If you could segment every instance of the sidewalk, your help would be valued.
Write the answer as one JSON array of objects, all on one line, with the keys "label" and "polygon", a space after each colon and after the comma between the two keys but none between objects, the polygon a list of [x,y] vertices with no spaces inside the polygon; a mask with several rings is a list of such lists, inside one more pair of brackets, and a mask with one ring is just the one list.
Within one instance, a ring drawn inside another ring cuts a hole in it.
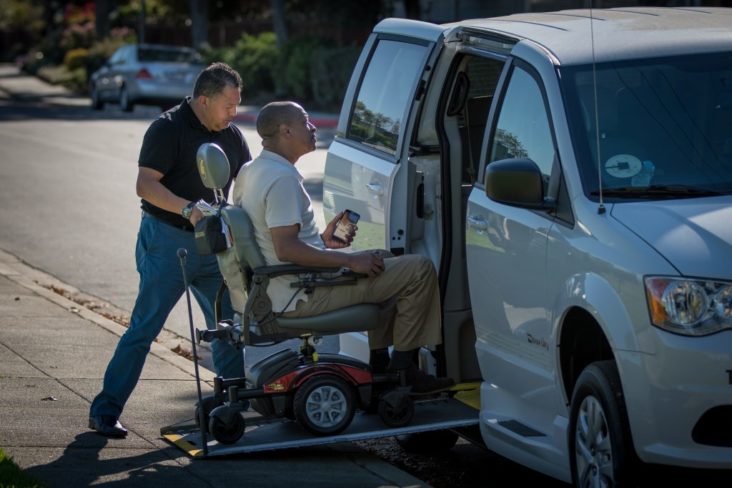
[{"label": "sidewalk", "polygon": [[[345,444],[194,461],[160,437],[160,427],[192,418],[196,394],[192,362],[154,342],[141,379],[128,404],[122,419],[130,433],[125,440],[107,439],[87,429],[89,404],[101,385],[102,376],[123,327],[62,297],[50,289],[53,278],[20,262],[13,255],[0,251],[0,389],[0,447],[30,474],[51,487],[84,486],[107,484],[118,486],[254,487],[281,486],[355,487],[426,486],[421,481],[350,444]],[[205,380],[212,380],[212,374],[202,369]]]}]

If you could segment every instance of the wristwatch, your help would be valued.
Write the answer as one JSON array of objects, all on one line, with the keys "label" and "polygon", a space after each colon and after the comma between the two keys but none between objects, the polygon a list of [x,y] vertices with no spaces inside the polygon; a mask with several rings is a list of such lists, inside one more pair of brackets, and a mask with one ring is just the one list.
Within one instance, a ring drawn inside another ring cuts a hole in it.
[{"label": "wristwatch", "polygon": [[191,216],[193,208],[195,205],[195,201],[191,201],[182,209],[181,214],[185,219],[189,220]]}]

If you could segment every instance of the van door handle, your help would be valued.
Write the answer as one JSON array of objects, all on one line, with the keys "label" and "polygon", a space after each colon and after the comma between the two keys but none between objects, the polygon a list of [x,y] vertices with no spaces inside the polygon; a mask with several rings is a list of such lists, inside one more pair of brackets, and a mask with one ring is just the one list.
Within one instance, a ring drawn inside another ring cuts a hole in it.
[{"label": "van door handle", "polygon": [[379,196],[382,196],[384,193],[383,187],[380,183],[376,182],[372,182],[365,185],[368,190],[372,193],[374,193]]},{"label": "van door handle", "polygon": [[487,223],[482,216],[478,215],[477,216],[473,215],[469,215],[467,218],[468,226],[480,232],[487,231]]}]

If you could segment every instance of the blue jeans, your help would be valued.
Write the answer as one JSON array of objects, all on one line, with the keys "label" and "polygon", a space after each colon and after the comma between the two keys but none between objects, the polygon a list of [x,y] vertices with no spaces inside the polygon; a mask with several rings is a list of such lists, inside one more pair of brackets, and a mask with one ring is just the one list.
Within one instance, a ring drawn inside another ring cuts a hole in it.
[{"label": "blue jeans", "polygon": [[[186,271],[191,291],[203,311],[208,329],[215,329],[214,308],[215,297],[223,280],[215,256],[201,256],[195,251],[194,234],[167,224],[145,214],[142,219],[136,246],[137,269],[140,275],[139,293],[133,310],[129,327],[120,340],[105,373],[102,391],[96,397],[91,405],[90,416],[109,415],[119,417],[139,378],[151,345],[161,330],[169,314],[185,291],[177,250],[184,247],[187,251]],[[215,340],[212,344],[213,360],[217,374],[226,377],[244,377],[243,352],[223,341]],[[232,317],[233,313],[227,292],[222,300],[221,319]]]}]

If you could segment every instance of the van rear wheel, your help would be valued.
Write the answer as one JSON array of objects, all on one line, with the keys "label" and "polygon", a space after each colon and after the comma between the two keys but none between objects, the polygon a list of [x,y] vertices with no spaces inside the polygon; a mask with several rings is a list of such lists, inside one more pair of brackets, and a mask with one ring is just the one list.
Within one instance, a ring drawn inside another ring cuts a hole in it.
[{"label": "van rear wheel", "polygon": [[632,478],[637,462],[632,444],[625,404],[619,376],[614,361],[600,361],[591,364],[582,372],[575,386],[571,404],[568,441],[573,482],[576,487],[626,487]]}]

